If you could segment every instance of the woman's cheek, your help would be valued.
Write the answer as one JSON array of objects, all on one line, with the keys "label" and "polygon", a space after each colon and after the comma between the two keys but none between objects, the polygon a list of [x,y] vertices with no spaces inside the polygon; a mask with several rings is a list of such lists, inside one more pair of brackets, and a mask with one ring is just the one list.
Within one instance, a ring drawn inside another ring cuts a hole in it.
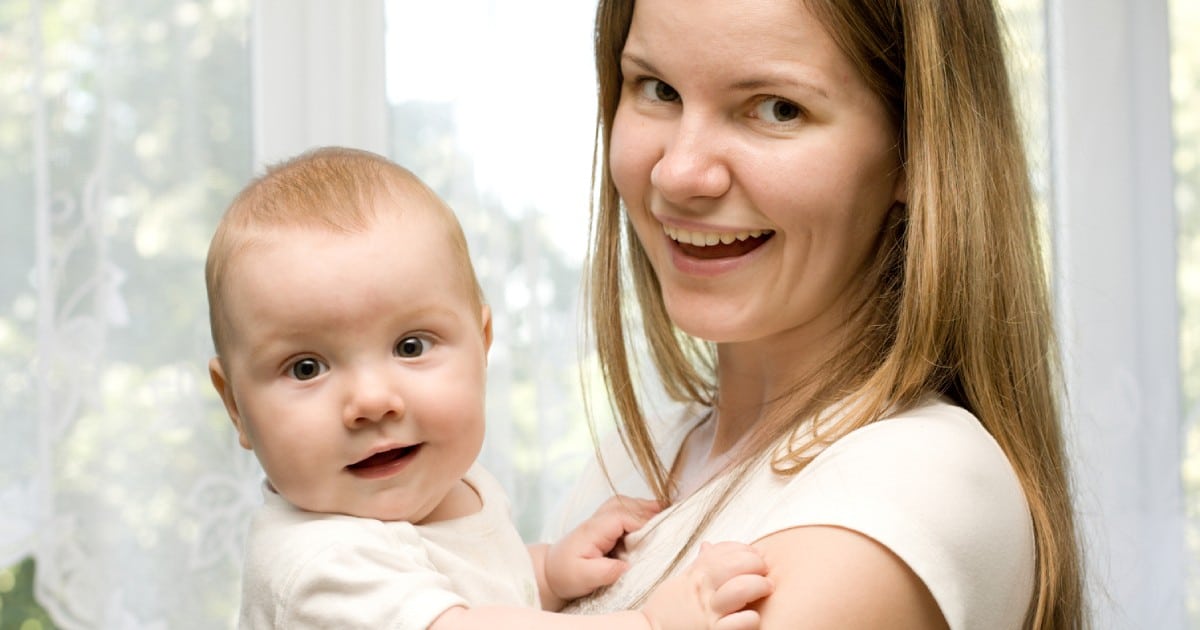
[{"label": "woman's cheek", "polygon": [[612,135],[610,139],[609,168],[614,183],[627,205],[640,197],[639,192],[644,182],[648,184],[653,161],[650,129],[643,125],[637,126],[619,109],[614,121]]}]

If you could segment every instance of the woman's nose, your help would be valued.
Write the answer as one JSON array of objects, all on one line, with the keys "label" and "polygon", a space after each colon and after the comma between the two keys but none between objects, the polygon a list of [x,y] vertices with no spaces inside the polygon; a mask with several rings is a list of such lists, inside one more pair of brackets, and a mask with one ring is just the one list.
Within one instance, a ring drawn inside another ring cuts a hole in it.
[{"label": "woman's nose", "polygon": [[684,205],[691,200],[720,197],[727,192],[731,183],[731,175],[726,161],[727,157],[721,147],[717,136],[718,132],[711,123],[700,117],[688,117],[685,112],[679,120],[674,133],[669,139],[658,162],[651,169],[651,184],[672,204]]},{"label": "woman's nose", "polygon": [[347,399],[344,411],[344,422],[347,428],[355,429],[389,419],[402,417],[405,412],[405,403],[395,379],[382,370],[370,370],[364,369],[355,374],[349,384]]}]

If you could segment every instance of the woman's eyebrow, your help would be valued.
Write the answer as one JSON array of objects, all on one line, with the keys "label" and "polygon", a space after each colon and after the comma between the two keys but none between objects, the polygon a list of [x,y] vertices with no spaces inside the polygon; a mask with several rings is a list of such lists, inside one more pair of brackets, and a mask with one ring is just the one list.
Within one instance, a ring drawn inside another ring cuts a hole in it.
[{"label": "woman's eyebrow", "polygon": [[[830,99],[829,93],[826,89],[815,82],[796,77],[772,73],[736,81],[729,86],[734,90],[745,91],[781,86],[788,86],[803,90],[825,99]],[[622,60],[636,66],[648,74],[656,76],[662,76],[662,72],[646,59],[635,54],[624,52],[622,56]]]},{"label": "woman's eyebrow", "polygon": [[825,88],[811,81],[795,77],[772,74],[760,77],[754,77],[738,81],[730,85],[734,89],[746,91],[782,86],[786,86],[810,92],[825,99],[830,99],[829,94]]},{"label": "woman's eyebrow", "polygon": [[634,54],[628,53],[622,53],[622,59],[632,64],[637,66],[649,74],[657,76],[661,76],[662,73],[651,63],[647,60]]}]

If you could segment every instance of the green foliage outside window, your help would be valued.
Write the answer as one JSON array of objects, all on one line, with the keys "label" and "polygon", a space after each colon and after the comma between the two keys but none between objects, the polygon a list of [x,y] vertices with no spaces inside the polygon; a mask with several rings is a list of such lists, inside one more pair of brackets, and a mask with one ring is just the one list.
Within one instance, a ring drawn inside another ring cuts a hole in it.
[{"label": "green foliage outside window", "polygon": [[54,630],[56,627],[47,614],[34,600],[33,581],[35,567],[33,559],[26,559],[20,563],[0,571],[0,630]]}]

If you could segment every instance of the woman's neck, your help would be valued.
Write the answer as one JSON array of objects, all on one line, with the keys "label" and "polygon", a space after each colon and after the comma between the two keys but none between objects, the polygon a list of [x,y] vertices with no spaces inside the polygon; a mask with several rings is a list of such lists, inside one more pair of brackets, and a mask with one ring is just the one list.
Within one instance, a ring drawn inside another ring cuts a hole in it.
[{"label": "woman's neck", "polygon": [[712,452],[719,454],[731,449],[758,426],[764,417],[785,400],[792,405],[799,403],[819,377],[819,371],[836,349],[840,335],[831,333],[812,343],[796,343],[793,339],[775,338],[746,343],[720,344],[717,350],[717,420],[712,443]]}]

